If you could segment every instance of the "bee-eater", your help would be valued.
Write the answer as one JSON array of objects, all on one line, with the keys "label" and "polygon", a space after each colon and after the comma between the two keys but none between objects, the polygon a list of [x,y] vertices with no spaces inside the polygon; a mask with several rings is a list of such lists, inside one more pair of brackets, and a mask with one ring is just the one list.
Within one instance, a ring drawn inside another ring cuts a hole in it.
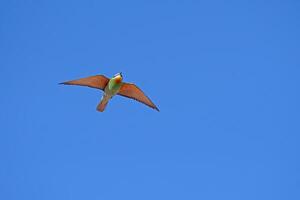
[{"label": "bee-eater", "polygon": [[133,99],[142,103],[158,111],[160,111],[159,110],[151,100],[144,94],[142,90],[138,88],[135,84],[131,83],[127,83],[123,82],[123,80],[122,73],[118,73],[115,75],[110,79],[103,75],[97,75],[79,79],[65,82],[59,84],[85,86],[102,90],[104,93],[100,102],[97,107],[97,111],[103,112],[105,109],[109,101],[113,96],[118,95]]}]

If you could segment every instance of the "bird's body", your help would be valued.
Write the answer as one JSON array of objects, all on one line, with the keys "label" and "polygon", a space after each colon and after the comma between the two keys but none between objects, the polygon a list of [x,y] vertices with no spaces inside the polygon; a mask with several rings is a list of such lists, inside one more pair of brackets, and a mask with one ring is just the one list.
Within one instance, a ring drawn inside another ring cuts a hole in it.
[{"label": "bird's body", "polygon": [[86,86],[94,88],[103,90],[104,92],[101,100],[97,107],[97,111],[103,112],[105,109],[110,99],[117,94],[123,96],[136,100],[150,107],[159,111],[158,109],[146,95],[135,85],[131,83],[125,83],[123,82],[123,78],[121,73],[118,73],[110,79],[109,79],[103,75],[98,75],[80,79],[71,81],[64,82],[61,84],[70,85],[75,85]]},{"label": "bird's body", "polygon": [[98,106],[97,105],[97,110],[103,112],[109,100],[118,93],[122,85],[122,78],[121,74],[117,74],[109,80],[109,81],[104,89],[104,93],[100,102]]},{"label": "bird's body", "polygon": [[121,74],[118,74],[116,75],[110,79],[106,87],[105,88],[105,93],[113,96],[117,94],[119,91],[122,85],[122,78]]}]

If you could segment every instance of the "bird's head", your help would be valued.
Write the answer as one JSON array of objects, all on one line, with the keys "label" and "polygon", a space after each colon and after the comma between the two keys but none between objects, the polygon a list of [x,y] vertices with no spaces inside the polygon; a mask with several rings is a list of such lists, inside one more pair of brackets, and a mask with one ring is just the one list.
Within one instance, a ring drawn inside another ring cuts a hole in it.
[{"label": "bird's head", "polygon": [[121,71],[120,73],[115,74],[113,78],[116,82],[117,83],[121,83],[123,79]]}]

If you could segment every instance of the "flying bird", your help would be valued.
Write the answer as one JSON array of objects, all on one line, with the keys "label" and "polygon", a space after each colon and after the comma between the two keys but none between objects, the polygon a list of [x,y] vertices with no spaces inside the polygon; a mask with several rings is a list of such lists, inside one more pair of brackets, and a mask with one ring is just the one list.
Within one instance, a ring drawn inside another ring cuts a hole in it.
[{"label": "flying bird", "polygon": [[122,73],[118,73],[111,78],[110,79],[103,75],[97,75],[70,81],[59,83],[61,84],[68,85],[72,85],[85,86],[97,89],[104,91],[102,98],[100,102],[97,107],[97,111],[103,112],[105,109],[110,99],[116,95],[118,95],[133,99],[142,103],[146,105],[155,110],[159,111],[159,110],[155,104],[147,97],[141,89],[134,84],[132,83],[127,83],[123,82],[123,80]]}]

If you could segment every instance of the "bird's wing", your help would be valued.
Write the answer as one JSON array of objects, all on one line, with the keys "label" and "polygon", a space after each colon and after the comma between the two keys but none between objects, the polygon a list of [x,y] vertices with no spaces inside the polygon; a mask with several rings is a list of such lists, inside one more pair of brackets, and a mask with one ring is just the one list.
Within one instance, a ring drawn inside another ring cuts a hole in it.
[{"label": "bird's wing", "polygon": [[109,79],[103,75],[94,75],[96,76],[92,76],[75,80],[64,82],[59,84],[72,85],[74,85],[85,86],[98,89],[104,90],[106,86],[109,81]]},{"label": "bird's wing", "polygon": [[155,106],[155,105],[143,92],[143,91],[134,84],[130,83],[123,83],[123,84],[120,89],[118,95],[119,95],[133,99],[142,103],[158,111],[160,110]]}]

